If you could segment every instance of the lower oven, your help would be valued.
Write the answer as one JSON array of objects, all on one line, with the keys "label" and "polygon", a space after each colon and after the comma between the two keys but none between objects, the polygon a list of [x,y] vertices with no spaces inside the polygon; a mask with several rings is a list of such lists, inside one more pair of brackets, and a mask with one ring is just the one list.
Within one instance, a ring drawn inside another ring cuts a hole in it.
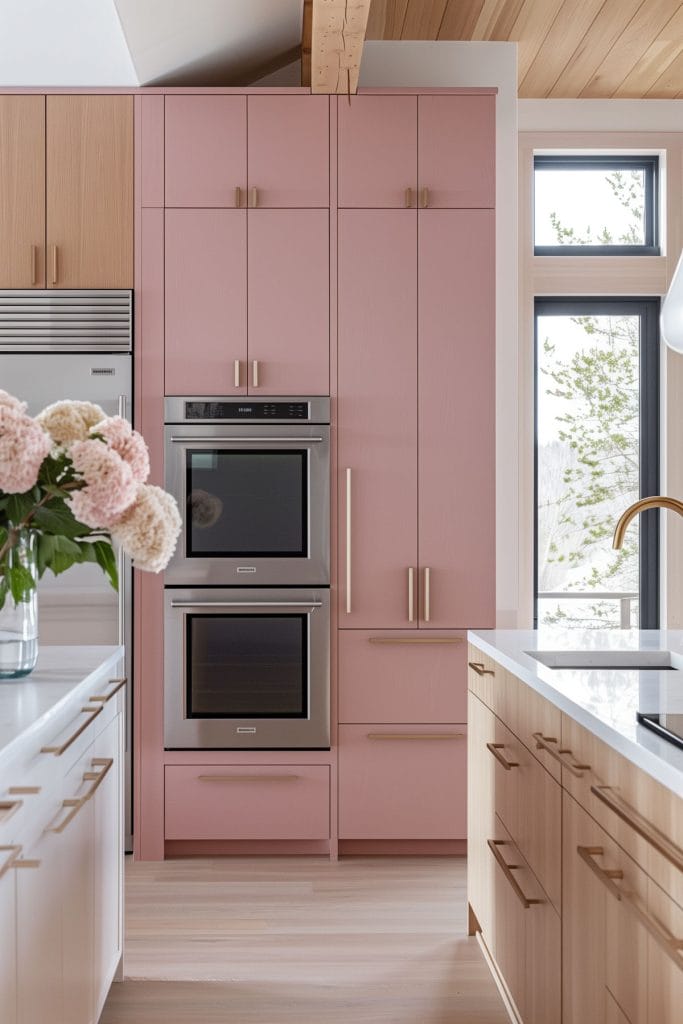
[{"label": "lower oven", "polygon": [[164,645],[164,735],[166,749],[329,749],[330,741],[330,597],[328,588],[241,588],[169,588],[165,590]]}]

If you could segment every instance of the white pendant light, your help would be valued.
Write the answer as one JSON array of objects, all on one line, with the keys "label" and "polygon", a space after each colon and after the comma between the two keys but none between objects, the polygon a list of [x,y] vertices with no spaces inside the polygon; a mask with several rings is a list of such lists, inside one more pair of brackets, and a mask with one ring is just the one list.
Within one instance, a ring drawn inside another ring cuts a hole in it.
[{"label": "white pendant light", "polygon": [[662,306],[660,322],[661,332],[666,344],[675,351],[683,353],[683,251]]}]

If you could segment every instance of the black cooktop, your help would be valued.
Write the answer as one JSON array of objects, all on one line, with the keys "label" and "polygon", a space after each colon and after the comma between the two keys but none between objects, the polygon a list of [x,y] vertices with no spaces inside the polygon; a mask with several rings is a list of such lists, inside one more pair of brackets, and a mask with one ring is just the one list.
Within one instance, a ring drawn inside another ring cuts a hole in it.
[{"label": "black cooktop", "polygon": [[677,746],[683,749],[683,713],[671,714],[673,713],[659,714],[637,712],[637,719],[640,724]]}]

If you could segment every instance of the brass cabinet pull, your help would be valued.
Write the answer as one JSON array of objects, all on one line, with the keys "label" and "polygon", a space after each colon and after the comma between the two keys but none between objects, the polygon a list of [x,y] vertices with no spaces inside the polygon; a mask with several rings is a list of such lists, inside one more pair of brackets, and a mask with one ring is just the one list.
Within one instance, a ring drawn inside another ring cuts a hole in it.
[{"label": "brass cabinet pull", "polygon": [[519,762],[509,762],[500,752],[504,747],[505,745],[501,743],[486,743],[486,747],[494,757],[503,767],[507,771],[519,767]]},{"label": "brass cabinet pull", "polygon": [[594,785],[590,787],[592,793],[629,826],[680,871],[683,871],[683,850],[642,816],[616,793],[612,787]]},{"label": "brass cabinet pull", "polygon": [[31,244],[31,284],[34,285],[37,283],[37,246]]},{"label": "brass cabinet pull", "polygon": [[82,714],[86,713],[90,715],[61,746],[46,746],[41,748],[41,753],[51,753],[57,756],[61,756],[89,726],[103,709],[103,704],[100,703],[96,708],[84,707],[80,710]]},{"label": "brass cabinet pull", "polygon": [[0,853],[7,854],[7,856],[0,864],[0,879],[12,868],[20,854],[22,849],[22,845],[9,845],[7,846],[0,846]]},{"label": "brass cabinet pull", "polygon": [[58,248],[56,244],[51,246],[52,266],[52,272],[51,283],[56,285],[58,278]]},{"label": "brass cabinet pull", "polygon": [[123,677],[109,680],[108,685],[113,688],[103,695],[94,695],[89,698],[89,701],[105,703],[109,702],[127,683],[127,678]]},{"label": "brass cabinet pull", "polygon": [[234,204],[236,208],[241,208],[241,187],[237,186],[234,191],[235,199]]},{"label": "brass cabinet pull", "polygon": [[534,905],[544,904],[546,900],[535,898],[529,898],[524,893],[512,872],[523,866],[516,864],[507,864],[502,854],[499,849],[500,846],[511,845],[506,840],[494,840],[488,839],[487,844],[495,859],[519,900],[524,908],[527,909]]},{"label": "brass cabinet pull", "polygon": [[464,737],[466,733],[460,732],[450,732],[448,733],[370,733],[366,734],[368,739],[375,740],[450,740]]},{"label": "brass cabinet pull", "polygon": [[678,965],[679,969],[683,968],[683,958],[679,955],[683,948],[683,940],[676,937],[670,933],[658,921],[643,910],[634,899],[633,894],[621,890],[614,881],[623,879],[623,871],[619,869],[606,869],[601,867],[596,863],[595,858],[604,856],[604,848],[599,846],[584,846],[578,845],[577,850],[579,856],[612,895],[626,907],[653,938],[664,952]]},{"label": "brass cabinet pull", "polygon": [[399,637],[368,637],[368,642],[374,644],[421,644],[425,645],[444,644],[460,644],[464,641],[459,637]]},{"label": "brass cabinet pull", "polygon": [[251,208],[256,208],[258,204],[258,192],[256,187],[252,187],[250,190],[250,204]]},{"label": "brass cabinet pull", "polygon": [[415,619],[414,612],[414,567],[409,567],[407,571],[408,575],[408,621],[412,623]]},{"label": "brass cabinet pull", "polygon": [[348,466],[346,469],[346,606],[345,608],[346,614],[351,614],[352,608],[352,469]]},{"label": "brass cabinet pull", "polygon": [[259,386],[259,364],[258,360],[252,360],[252,386],[256,388]]},{"label": "brass cabinet pull", "polygon": [[427,187],[423,187],[421,191],[421,204],[422,208],[427,208],[429,205],[429,191]]},{"label": "brass cabinet pull", "polygon": [[404,202],[405,208],[412,208],[412,188],[409,187],[405,189],[405,197]]},{"label": "brass cabinet pull", "polygon": [[478,675],[481,676],[489,675],[493,676],[496,674],[493,670],[485,668],[484,663],[474,662],[468,662],[469,667]]},{"label": "brass cabinet pull", "polygon": [[37,859],[15,859],[10,867],[17,869],[22,869],[27,868],[32,869],[39,868],[41,864],[41,860]]},{"label": "brass cabinet pull", "polygon": [[83,773],[83,781],[89,781],[93,783],[82,797],[66,799],[62,802],[62,807],[70,811],[59,825],[46,829],[47,832],[61,834],[75,818],[82,808],[92,797],[101,784],[113,765],[113,758],[92,758],[93,767],[102,767],[101,772],[87,771]]},{"label": "brass cabinet pull", "polygon": [[23,804],[22,800],[4,800],[0,802],[0,821],[6,821],[15,813],[20,809]]},{"label": "brass cabinet pull", "polygon": [[572,775],[578,778],[582,778],[585,771],[590,771],[591,766],[586,764],[579,764],[566,760],[562,755],[572,755],[572,751],[567,748],[558,748],[558,750],[553,749],[550,744],[557,744],[558,740],[554,737],[544,737],[541,732],[534,732],[533,737],[536,741],[536,748],[544,750],[552,756],[562,767],[567,769]]},{"label": "brass cabinet pull", "polygon": [[202,775],[198,776],[199,781],[204,782],[216,783],[231,782],[286,782],[298,780],[300,776],[296,774],[272,774],[270,775]]},{"label": "brass cabinet pull", "polygon": [[239,389],[240,385],[240,360],[235,358],[234,363],[234,387]]},{"label": "brass cabinet pull", "polygon": [[424,622],[430,622],[431,613],[430,584],[430,573],[431,571],[429,567],[424,567]]}]

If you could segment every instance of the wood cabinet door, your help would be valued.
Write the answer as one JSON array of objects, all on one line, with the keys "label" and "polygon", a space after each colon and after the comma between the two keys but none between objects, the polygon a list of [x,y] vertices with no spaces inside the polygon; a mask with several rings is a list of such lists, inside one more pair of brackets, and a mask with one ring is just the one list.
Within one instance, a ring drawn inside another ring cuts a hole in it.
[{"label": "wood cabinet door", "polygon": [[247,324],[246,263],[246,211],[220,210],[167,210],[165,214],[165,390],[168,395],[246,395]]},{"label": "wood cabinet door", "polygon": [[675,1024],[680,1018],[683,1001],[683,962],[681,954],[683,939],[683,908],[653,881],[648,878],[648,915],[663,940],[660,944],[653,936],[649,939],[648,962],[648,1024]]},{"label": "wood cabinet door", "polygon": [[59,845],[60,836],[47,833],[22,857],[29,863],[16,869],[17,919],[17,1024],[34,1024],[45,1021],[55,1024],[73,1024],[63,1017],[63,969],[61,953],[62,939],[62,897]]},{"label": "wood cabinet door", "polygon": [[246,160],[247,118],[247,101],[246,96],[176,95],[165,97],[165,206],[170,207],[233,207],[246,206],[247,165]]},{"label": "wood cabinet door", "polygon": [[0,288],[15,288],[45,287],[45,97],[36,95],[0,95],[0,240]]},{"label": "wood cabinet door", "polygon": [[93,1019],[98,1021],[122,953],[123,891],[123,795],[121,782],[124,751],[123,714],[119,713],[95,740],[92,749],[93,757],[92,772],[97,775],[97,788],[91,801],[94,821],[93,872],[94,882],[93,981],[94,1006]]},{"label": "wood cabinet door", "polygon": [[348,628],[398,628],[410,626],[409,569],[413,568],[413,626],[417,618],[416,579],[417,555],[417,432],[416,377],[417,372],[416,215],[405,211],[348,211],[339,212],[338,321],[339,327],[338,386],[340,565],[340,626]]},{"label": "wood cabinet door", "polygon": [[343,207],[370,208],[400,208],[417,206],[417,96],[356,95],[348,102],[346,97],[339,97],[338,105],[338,206]]},{"label": "wood cabinet door", "polygon": [[249,206],[299,208],[329,207],[329,97],[321,95],[250,95],[247,100],[248,120],[248,146],[247,165]]},{"label": "wood cabinet door", "polygon": [[[0,949],[2,953],[0,960],[0,1020],[5,1024],[16,1024],[16,916],[15,871],[11,868],[0,880]],[[4,865],[11,852],[3,849],[0,853],[0,864]]]},{"label": "wood cabinet door", "polygon": [[250,210],[248,216],[248,329],[249,393],[257,395],[329,395],[329,215],[327,210]]},{"label": "wood cabinet door", "polygon": [[418,214],[418,276],[419,280],[418,365],[419,421],[418,495],[419,505],[420,624],[430,628],[493,627],[495,614],[495,445],[494,220],[492,211],[426,211]]},{"label": "wood cabinet door", "polygon": [[49,95],[47,99],[46,163],[47,167],[46,207],[47,211],[47,285],[58,288],[133,288],[133,96]]},{"label": "wood cabinet door", "polygon": [[426,95],[418,97],[418,177],[420,193],[420,207],[427,205],[432,208],[492,208],[495,204],[495,97],[491,95]]},{"label": "wood cabinet door", "polygon": [[467,771],[468,777],[467,826],[468,869],[467,874],[468,904],[476,917],[486,943],[491,948],[493,933],[494,908],[493,897],[496,866],[486,842],[494,836],[495,814],[495,764],[486,745],[495,733],[495,716],[480,700],[475,694],[468,691],[468,734]]}]

